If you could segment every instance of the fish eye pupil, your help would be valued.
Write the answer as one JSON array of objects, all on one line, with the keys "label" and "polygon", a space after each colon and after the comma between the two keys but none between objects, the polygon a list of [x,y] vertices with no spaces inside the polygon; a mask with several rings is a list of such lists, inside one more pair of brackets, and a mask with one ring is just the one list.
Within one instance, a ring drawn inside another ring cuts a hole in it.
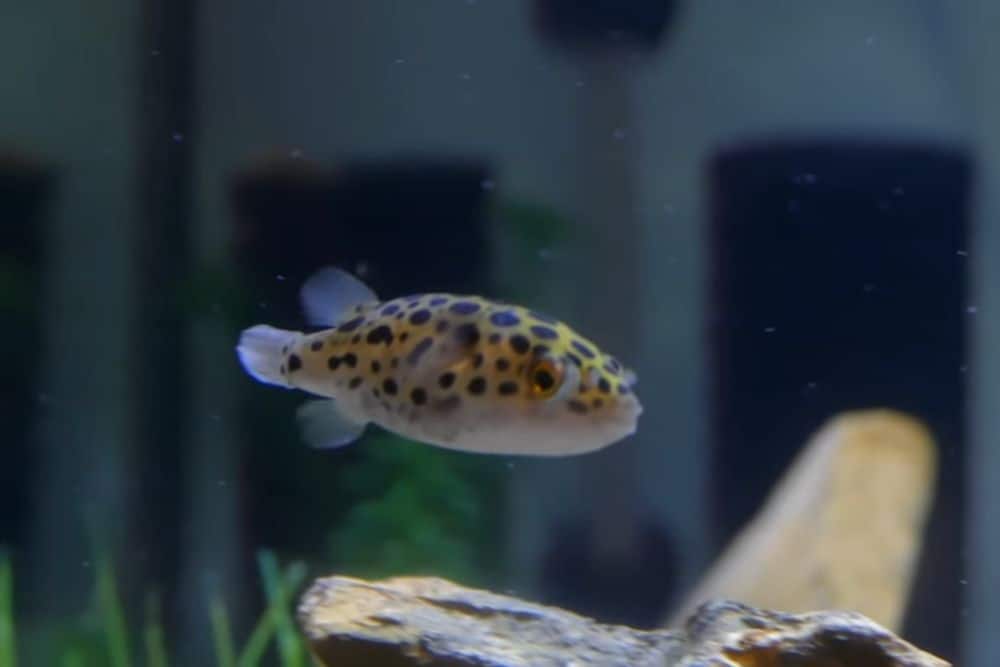
[{"label": "fish eye pupil", "polygon": [[542,392],[550,390],[554,386],[555,382],[552,374],[545,368],[536,370],[534,377],[534,383],[538,390]]}]

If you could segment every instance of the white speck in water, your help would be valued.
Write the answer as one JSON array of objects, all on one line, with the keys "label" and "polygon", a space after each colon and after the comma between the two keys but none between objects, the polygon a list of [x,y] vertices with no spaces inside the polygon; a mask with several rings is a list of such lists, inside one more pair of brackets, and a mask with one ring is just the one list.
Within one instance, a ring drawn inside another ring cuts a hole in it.
[{"label": "white speck in water", "polygon": [[773,333],[776,331],[776,327],[770,326],[771,327],[767,327],[762,330],[766,333]]},{"label": "white speck in water", "polygon": [[515,463],[510,461],[506,463],[506,467],[509,469],[513,469],[515,467]]},{"label": "white speck in water", "polygon": [[394,64],[401,65],[399,64],[404,64],[405,60],[401,58],[398,58],[394,60]]},{"label": "white speck in water", "polygon": [[85,560],[81,562],[81,567],[85,568],[89,568],[91,565],[90,561]]},{"label": "white speck in water", "polygon": [[892,195],[898,197],[899,197],[903,196],[904,192],[904,188],[900,186],[895,186],[891,191]]},{"label": "white speck in water", "polygon": [[626,136],[626,130],[623,128],[615,128],[612,135],[616,140],[623,140]]},{"label": "white speck in water", "polygon": [[369,273],[370,267],[366,261],[363,260],[356,263],[355,268],[355,273],[358,277],[363,278],[367,277]]},{"label": "white speck in water", "polygon": [[150,54],[152,57],[156,57],[160,55],[161,54],[160,50],[156,49],[152,49],[154,50],[151,50]]},{"label": "white speck in water", "polygon": [[787,212],[791,214],[797,214],[800,210],[800,204],[798,200],[792,200],[788,201],[787,208]]},{"label": "white speck in water", "polygon": [[222,487],[226,487],[228,484],[226,480],[221,480],[221,479],[217,481],[217,486]]},{"label": "white speck in water", "polygon": [[183,142],[185,136],[180,132],[176,131],[172,133],[171,137],[174,142],[179,143]]},{"label": "white speck in water", "polygon": [[968,257],[968,252],[963,250],[956,250],[956,255],[964,257]]},{"label": "white speck in water", "polygon": [[257,303],[258,307],[258,308],[262,310],[266,310],[268,308],[268,304],[266,302],[262,301]]},{"label": "white speck in water", "polygon": [[552,251],[547,248],[542,248],[537,251],[537,254],[540,259],[546,261],[552,259]]},{"label": "white speck in water", "polygon": [[959,371],[962,373],[966,373],[968,369],[968,365],[962,365],[959,367]]},{"label": "white speck in water", "polygon": [[585,83],[583,80],[579,80],[575,82],[575,86],[579,88],[582,87],[584,87]]},{"label": "white speck in water", "polygon": [[663,207],[664,212],[668,215],[672,215],[675,211],[675,207],[671,204],[667,203]]},{"label": "white speck in water", "polygon": [[793,178],[793,182],[797,184],[812,185],[818,182],[818,177],[813,173],[806,172],[798,174]]},{"label": "white speck in water", "polygon": [[968,306],[965,311],[969,314],[976,314],[978,311],[978,307],[973,305],[974,306]]},{"label": "white speck in water", "polygon": [[866,46],[870,46],[874,44],[876,39],[874,35],[869,35],[865,41]]},{"label": "white speck in water", "polygon": [[817,388],[817,383],[813,381],[806,383],[806,389],[809,390],[813,390]]},{"label": "white speck in water", "polygon": [[491,191],[495,189],[495,182],[490,179],[486,179],[481,181],[480,185],[483,190]]},{"label": "white speck in water", "polygon": [[466,72],[460,74],[459,77],[464,80],[470,80],[471,78],[471,74]]},{"label": "white speck in water", "polygon": [[301,159],[303,156],[303,151],[300,149],[293,149],[289,154],[292,159]]},{"label": "white speck in water", "polygon": [[214,413],[210,415],[209,414],[209,419],[215,422],[221,422],[222,418],[220,414]]},{"label": "white speck in water", "polygon": [[276,280],[281,281],[285,281],[287,277],[282,274],[277,274],[275,277]]},{"label": "white speck in water", "polygon": [[967,585],[968,583],[969,582],[965,579],[960,579],[959,582],[960,585]]},{"label": "white speck in water", "polygon": [[36,398],[39,404],[45,405],[51,403],[51,397],[48,393],[41,392],[37,394]]},{"label": "white speck in water", "polygon": [[863,291],[867,293],[872,293],[875,289],[875,285],[870,283],[867,283],[863,285]]}]

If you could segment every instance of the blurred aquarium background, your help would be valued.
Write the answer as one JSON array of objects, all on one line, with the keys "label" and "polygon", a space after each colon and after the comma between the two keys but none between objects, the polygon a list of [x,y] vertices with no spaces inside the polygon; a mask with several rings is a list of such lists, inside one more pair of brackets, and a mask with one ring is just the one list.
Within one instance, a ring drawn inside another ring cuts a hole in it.
[{"label": "blurred aquarium background", "polygon": [[[224,664],[220,636],[242,646],[266,608],[295,596],[308,576],[434,574],[637,626],[656,626],[753,512],[804,441],[828,417],[844,409],[886,404],[926,419],[942,449],[937,493],[903,636],[926,649],[968,666],[1000,663],[1000,409],[1000,46],[1000,5],[986,0],[808,3],[639,0],[267,0],[13,0],[0,7],[0,328],[4,353],[0,434],[0,645],[13,608],[20,665]],[[644,411],[635,438],[588,456],[545,460],[470,455],[412,444],[377,429],[345,450],[315,451],[301,444],[292,415],[303,396],[262,386],[241,371],[233,350],[239,330],[255,322],[301,327],[297,290],[308,274],[329,263],[357,272],[384,297],[429,290],[479,293],[540,308],[574,324],[638,371]],[[279,640],[259,650],[264,664],[297,664],[282,617],[263,630]]]}]

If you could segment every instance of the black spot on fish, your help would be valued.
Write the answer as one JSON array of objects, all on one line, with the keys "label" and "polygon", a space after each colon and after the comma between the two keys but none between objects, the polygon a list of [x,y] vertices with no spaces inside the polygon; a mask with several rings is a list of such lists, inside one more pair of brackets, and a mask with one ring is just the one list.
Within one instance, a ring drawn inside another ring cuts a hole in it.
[{"label": "black spot on fish", "polygon": [[488,342],[491,344],[497,344],[501,341],[502,337],[499,333],[492,333],[488,338]]},{"label": "black spot on fish", "polygon": [[344,364],[351,368],[355,368],[357,366],[358,358],[356,354],[350,352],[343,355],[342,360]]},{"label": "black spot on fish", "polygon": [[339,367],[341,363],[341,357],[337,356],[338,355],[334,355],[329,357],[328,362],[328,366],[331,371],[336,371]]},{"label": "black spot on fish", "polygon": [[359,327],[364,321],[364,317],[356,317],[344,323],[337,327],[337,330],[341,332],[349,332],[353,331]]},{"label": "black spot on fish", "polygon": [[603,405],[603,400],[600,398],[594,398],[592,401],[592,406],[593,408],[598,409],[602,407]]},{"label": "black spot on fish", "polygon": [[586,414],[588,411],[588,407],[583,403],[579,401],[575,400],[570,400],[567,404],[568,408],[573,412],[579,414]]},{"label": "black spot on fish", "polygon": [[423,388],[417,387],[412,390],[410,395],[413,403],[418,406],[421,406],[425,404],[427,400],[427,393]]},{"label": "black spot on fish", "polygon": [[582,360],[576,355],[570,352],[566,354],[566,355],[576,366],[582,368]]},{"label": "black spot on fish", "polygon": [[372,373],[376,374],[380,372],[381,368],[381,363],[377,360],[372,360],[370,367]]},{"label": "black spot on fish", "polygon": [[409,322],[413,325],[420,325],[424,324],[431,319],[432,314],[430,310],[422,309],[412,313],[409,318]]},{"label": "black spot on fish", "polygon": [[390,361],[390,366],[392,369],[396,369],[398,367],[399,361],[398,357],[393,357]]},{"label": "black spot on fish", "polygon": [[395,319],[400,320],[404,318],[406,313],[402,312],[397,312],[395,316],[394,315]]},{"label": "black spot on fish", "polygon": [[598,388],[601,392],[606,394],[611,392],[611,388],[610,384],[606,378],[601,377],[598,382]]},{"label": "black spot on fish", "polygon": [[386,325],[381,325],[371,330],[367,335],[365,339],[368,344],[376,345],[383,343],[390,345],[393,340],[393,334],[391,328]]},{"label": "black spot on fish", "polygon": [[583,355],[586,359],[593,359],[596,355],[594,351],[588,346],[578,340],[574,339],[571,343],[574,348]]},{"label": "black spot on fish", "polygon": [[452,304],[448,309],[452,312],[459,315],[470,315],[480,310],[480,305],[474,302],[468,301],[459,301]]},{"label": "black spot on fish", "polygon": [[382,315],[387,316],[393,315],[399,311],[399,304],[391,303],[382,308],[381,313]]},{"label": "black spot on fish", "polygon": [[297,354],[291,354],[288,359],[288,368],[289,372],[293,372],[299,370],[301,367],[301,360]]},{"label": "black spot on fish", "polygon": [[350,380],[348,385],[350,389],[357,389],[362,383],[362,377],[356,376]]},{"label": "black spot on fish", "polygon": [[420,301],[418,298],[414,298],[414,300],[412,300],[407,304],[407,308],[409,309],[413,309],[419,306],[420,305]]},{"label": "black spot on fish", "polygon": [[531,345],[528,338],[520,334],[516,334],[510,338],[509,344],[515,353],[520,354],[526,354],[529,350]]},{"label": "black spot on fish", "polygon": [[625,383],[621,383],[617,385],[618,389],[618,393],[624,395],[629,393],[630,389]]},{"label": "black spot on fish", "polygon": [[281,375],[285,375],[286,371],[285,365],[283,364],[282,364],[279,369],[279,371]]},{"label": "black spot on fish", "polygon": [[437,323],[435,330],[439,333],[442,333],[448,329],[450,325],[450,321],[443,319]]},{"label": "black spot on fish", "polygon": [[402,344],[403,343],[409,338],[409,332],[405,331],[404,331],[399,334],[399,340]]},{"label": "black spot on fish", "polygon": [[372,393],[375,398],[379,398],[381,395],[381,391],[376,387],[372,388]]},{"label": "black spot on fish", "polygon": [[282,348],[281,353],[284,355],[288,353],[288,345],[284,345]]},{"label": "black spot on fish", "polygon": [[546,325],[533,325],[529,328],[532,333],[540,338],[547,340],[553,340],[558,338],[558,334],[556,330]]},{"label": "black spot on fish", "polygon": [[361,334],[355,334],[351,339],[351,343],[354,344],[358,344],[361,340]]},{"label": "black spot on fish", "polygon": [[438,379],[438,383],[441,388],[446,389],[450,388],[454,383],[456,377],[454,372],[449,371],[440,375]]},{"label": "black spot on fish", "polygon": [[608,357],[604,365],[605,369],[613,374],[617,374],[621,368],[620,364],[617,360],[612,357]]},{"label": "black spot on fish", "polygon": [[499,327],[509,327],[518,325],[521,321],[514,312],[505,310],[492,313],[489,319],[492,324]]},{"label": "black spot on fish", "polygon": [[398,390],[398,386],[396,382],[393,378],[388,378],[383,381],[382,388],[385,394],[392,396],[396,395]]},{"label": "black spot on fish", "polygon": [[473,358],[473,368],[477,369],[481,367],[484,361],[484,357],[481,353],[477,353]]},{"label": "black spot on fish", "polygon": [[313,351],[320,351],[324,344],[322,340],[316,340],[311,343],[310,348]]},{"label": "black spot on fish", "polygon": [[544,356],[549,353],[550,349],[547,345],[537,345],[533,348],[532,352],[534,356],[540,357]]},{"label": "black spot on fish", "polygon": [[486,389],[486,379],[480,376],[477,376],[470,380],[467,386],[467,389],[470,394],[476,395],[480,395],[484,393]]},{"label": "black spot on fish", "polygon": [[465,323],[454,328],[454,336],[462,345],[471,347],[477,344],[480,338],[480,333],[478,327],[472,323]]},{"label": "black spot on fish", "polygon": [[510,368],[510,363],[508,359],[501,357],[496,360],[495,364],[497,371],[502,372],[506,371]]},{"label": "black spot on fish", "polygon": [[516,394],[518,390],[518,384],[513,381],[504,381],[499,384],[498,389],[499,394],[506,396]]},{"label": "black spot on fish", "polygon": [[412,366],[416,366],[419,362],[421,358],[430,348],[433,344],[433,338],[427,337],[418,342],[406,357],[408,363]]}]

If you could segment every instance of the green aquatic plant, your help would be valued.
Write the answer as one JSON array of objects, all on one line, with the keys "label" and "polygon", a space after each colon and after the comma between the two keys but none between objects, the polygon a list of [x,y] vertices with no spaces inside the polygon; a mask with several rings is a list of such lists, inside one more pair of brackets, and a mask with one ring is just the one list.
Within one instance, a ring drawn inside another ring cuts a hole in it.
[{"label": "green aquatic plant", "polygon": [[[111,559],[102,553],[95,561],[95,607],[68,627],[61,621],[51,621],[52,627],[42,628],[41,633],[54,653],[45,664],[57,664],[61,667],[130,667],[141,665],[148,667],[170,667],[167,638],[161,620],[159,596],[153,593],[147,595],[140,642],[133,641],[126,620],[131,616],[122,603]],[[262,585],[268,605],[240,650],[234,642],[227,610],[220,596],[210,596],[208,614],[212,626],[216,663],[220,667],[257,667],[263,664],[269,649],[275,647],[280,667],[307,667],[309,659],[304,640],[295,628],[291,610],[295,595],[307,576],[304,564],[295,562],[282,569],[274,553],[264,550],[257,555]],[[14,608],[14,571],[9,554],[0,549],[0,667],[19,667]],[[41,664],[35,661],[26,664]]]},{"label": "green aquatic plant", "polygon": [[367,578],[376,578],[404,574],[437,575],[470,584],[487,582],[497,564],[497,528],[502,513],[498,507],[504,463],[500,457],[477,457],[416,443],[385,431],[375,431],[356,446],[363,447],[363,453],[356,462],[343,467],[337,474],[336,484],[356,499],[331,533],[329,541],[331,557],[339,572]]},{"label": "green aquatic plant", "polygon": [[13,572],[9,554],[5,550],[0,550],[0,667],[14,667],[17,661],[13,603]]}]

